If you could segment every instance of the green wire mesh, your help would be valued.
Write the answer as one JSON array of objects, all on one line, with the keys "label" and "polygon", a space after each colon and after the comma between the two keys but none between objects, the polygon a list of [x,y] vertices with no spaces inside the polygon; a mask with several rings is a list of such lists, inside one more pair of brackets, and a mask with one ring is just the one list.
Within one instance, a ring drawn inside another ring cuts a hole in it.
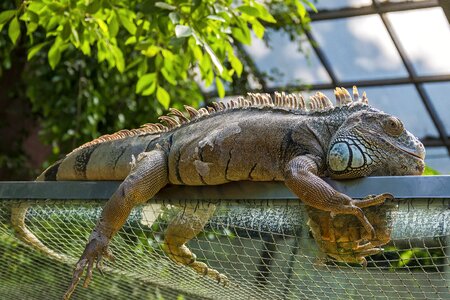
[{"label": "green wire mesh", "polygon": [[[152,203],[134,209],[126,224],[112,242],[111,248],[117,260],[113,263],[105,261],[105,275],[94,272],[94,280],[87,289],[79,286],[73,295],[73,299],[202,299],[433,299],[450,299],[449,235],[450,231],[450,200],[404,201],[387,204],[383,218],[392,238],[382,252],[367,258],[367,266],[333,261],[321,252],[307,224],[308,214],[304,206],[291,200],[263,201],[218,201],[214,202]],[[16,238],[10,222],[11,208],[21,201],[0,201],[0,299],[60,299],[69,285],[73,266],[82,252],[104,202],[56,201],[32,201],[26,215],[26,225],[48,248],[61,255],[57,260],[47,257]],[[202,232],[187,244],[199,259],[230,278],[230,284],[225,287],[208,278],[200,276],[188,267],[177,265],[168,258],[162,249],[165,229],[174,217],[200,213],[213,214]]]}]

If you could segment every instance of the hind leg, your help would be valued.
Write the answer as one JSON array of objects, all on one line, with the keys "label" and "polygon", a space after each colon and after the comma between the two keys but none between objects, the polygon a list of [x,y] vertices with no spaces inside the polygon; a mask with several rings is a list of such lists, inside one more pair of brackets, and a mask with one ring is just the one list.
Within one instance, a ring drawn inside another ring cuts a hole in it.
[{"label": "hind leg", "polygon": [[211,217],[215,210],[215,205],[211,205],[207,208],[200,208],[186,207],[171,221],[165,233],[165,243],[163,248],[166,254],[175,262],[181,265],[187,266],[195,270],[198,274],[205,275],[227,286],[228,281],[227,277],[216,270],[209,267],[204,263],[196,260],[196,257],[185,244],[199,233],[200,233],[207,222]]}]

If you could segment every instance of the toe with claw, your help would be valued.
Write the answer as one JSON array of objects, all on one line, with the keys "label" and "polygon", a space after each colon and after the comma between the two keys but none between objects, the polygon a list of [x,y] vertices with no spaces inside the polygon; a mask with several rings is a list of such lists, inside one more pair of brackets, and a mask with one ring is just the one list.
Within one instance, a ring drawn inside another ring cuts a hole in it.
[{"label": "toe with claw", "polygon": [[83,275],[85,268],[86,270],[86,275],[85,279],[83,283],[83,287],[88,287],[93,275],[94,263],[101,273],[103,268],[102,265],[102,258],[105,257],[111,261],[115,260],[112,254],[108,249],[109,239],[101,235],[91,238],[79,260],[75,266],[73,274],[71,283],[63,298],[63,299],[68,300],[76,288]]}]

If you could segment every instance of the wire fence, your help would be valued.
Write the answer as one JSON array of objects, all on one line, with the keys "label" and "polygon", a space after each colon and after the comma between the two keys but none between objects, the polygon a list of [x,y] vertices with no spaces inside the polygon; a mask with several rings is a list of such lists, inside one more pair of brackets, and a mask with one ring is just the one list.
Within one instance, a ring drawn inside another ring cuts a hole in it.
[{"label": "wire fence", "polygon": [[[134,209],[127,222],[114,239],[110,247],[116,258],[115,263],[107,262],[104,277],[95,271],[93,281],[87,289],[79,286],[72,299],[208,299],[449,299],[450,261],[449,257],[450,211],[450,199],[424,199],[393,201],[379,207],[366,208],[365,213],[377,232],[371,248],[365,247],[366,233],[355,217],[341,215],[331,218],[328,214],[309,208],[291,199],[265,200],[254,199],[242,201],[160,201],[147,204]],[[18,240],[11,225],[12,210],[25,201],[0,201],[0,298],[27,299],[60,299],[70,283],[73,266],[79,257],[101,211],[102,201],[46,200],[28,201],[29,206],[25,219],[27,227],[47,247],[60,256],[53,259]],[[190,268],[173,263],[163,250],[164,232],[171,222],[184,217],[186,224],[197,216],[211,216],[202,231],[187,244],[198,259],[228,277],[229,284],[224,286],[205,276],[200,276]],[[367,261],[363,264],[359,259],[365,256]]]}]

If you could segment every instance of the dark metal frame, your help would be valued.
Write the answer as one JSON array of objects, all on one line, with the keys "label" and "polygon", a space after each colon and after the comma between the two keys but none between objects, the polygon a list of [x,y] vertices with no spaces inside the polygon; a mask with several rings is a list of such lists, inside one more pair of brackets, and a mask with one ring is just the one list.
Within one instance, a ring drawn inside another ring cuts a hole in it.
[{"label": "dark metal frame", "polygon": [[[445,127],[423,85],[427,83],[442,82],[450,82],[450,74],[425,76],[419,76],[416,72],[411,62],[405,52],[385,13],[437,7],[442,7],[446,16],[450,24],[450,1],[446,0],[427,0],[416,2],[411,2],[407,1],[398,3],[382,2],[382,3],[377,0],[372,0],[372,5],[361,7],[349,7],[333,10],[322,10],[310,15],[312,22],[327,20],[332,20],[360,16],[375,14],[380,15],[383,23],[397,51],[408,74],[408,77],[400,77],[369,80],[362,80],[357,83],[359,87],[368,87],[388,85],[395,85],[412,84],[417,91],[439,135],[438,139],[428,137],[423,139],[422,141],[426,147],[446,147],[448,153],[450,156],[450,138],[447,134]],[[311,31],[305,31],[306,35],[314,50],[318,58],[324,67],[332,83],[312,84],[282,87],[283,89],[294,90],[298,90],[307,88],[315,90],[324,89],[333,89],[337,86],[352,86],[354,82],[340,81],[334,71],[331,64],[318,43],[315,39]],[[265,89],[265,91],[270,92],[282,89],[281,87]]]},{"label": "dark metal frame", "polygon": [[[337,190],[353,198],[361,199],[370,194],[379,194],[388,192],[394,195],[396,199],[450,199],[450,176],[388,176],[368,177],[351,180],[337,181],[326,178],[327,182]],[[246,200],[269,201],[287,201],[298,204],[298,197],[291,192],[282,182],[251,182],[242,181],[214,186],[184,186],[170,185],[163,189],[151,201],[164,202],[185,200],[200,201],[225,201],[229,202]],[[43,182],[0,182],[0,200],[29,199],[52,199],[105,200],[109,199],[119,185],[121,181],[45,181]]]},{"label": "dark metal frame", "polygon": [[[450,75],[432,76],[418,76],[402,45],[393,29],[389,20],[386,16],[387,12],[403,11],[417,9],[436,7],[440,6],[439,1],[435,0],[431,0],[418,2],[390,3],[381,3],[376,0],[372,0],[372,5],[358,8],[346,8],[338,10],[320,12],[311,15],[311,21],[328,20],[373,14],[379,14],[384,25],[397,51],[408,74],[408,78],[399,78],[375,80],[367,80],[358,82],[358,86],[362,87],[382,85],[413,84],[419,95],[431,119],[439,134],[440,143],[430,143],[424,146],[445,146],[450,156],[450,144],[445,127],[423,85],[425,83],[444,81],[449,81]],[[312,32],[307,31],[306,35],[313,47],[315,52],[331,79],[333,86],[348,86],[353,84],[339,81],[325,55],[314,38]],[[312,89],[318,89],[318,86],[313,85]],[[334,88],[332,87],[320,87],[323,88]]]}]

